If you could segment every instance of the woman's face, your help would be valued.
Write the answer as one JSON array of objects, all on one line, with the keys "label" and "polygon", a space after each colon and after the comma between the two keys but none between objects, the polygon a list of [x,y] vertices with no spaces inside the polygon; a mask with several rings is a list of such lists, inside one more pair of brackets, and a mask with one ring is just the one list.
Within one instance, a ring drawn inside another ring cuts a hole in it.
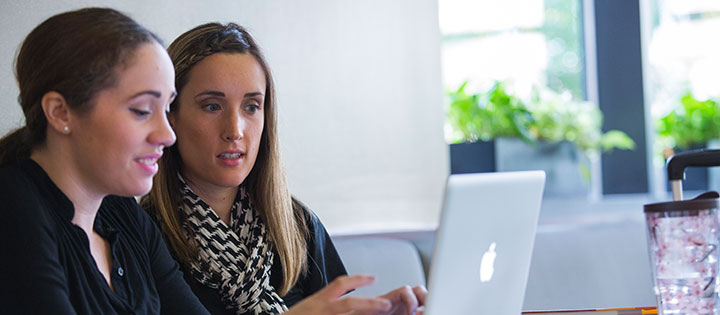
[{"label": "woman's face", "polygon": [[164,48],[156,43],[147,43],[138,47],[125,65],[120,65],[116,71],[116,81],[114,85],[99,92],[91,101],[94,105],[88,113],[71,114],[70,125],[70,141],[72,156],[84,183],[88,183],[97,193],[130,196],[146,194],[151,188],[153,175],[158,171],[157,161],[161,156],[163,147],[173,145],[175,136],[168,123],[166,113],[169,109],[169,104],[175,95],[173,66]]},{"label": "woman's face", "polygon": [[243,182],[252,169],[257,156],[264,123],[264,105],[266,86],[266,79],[263,69],[252,55],[241,53],[215,53],[196,64],[189,74],[187,83],[179,93],[179,107],[168,116],[178,138],[177,145],[182,161],[182,169],[183,175],[195,189],[203,190],[207,189],[214,190],[239,186]]}]

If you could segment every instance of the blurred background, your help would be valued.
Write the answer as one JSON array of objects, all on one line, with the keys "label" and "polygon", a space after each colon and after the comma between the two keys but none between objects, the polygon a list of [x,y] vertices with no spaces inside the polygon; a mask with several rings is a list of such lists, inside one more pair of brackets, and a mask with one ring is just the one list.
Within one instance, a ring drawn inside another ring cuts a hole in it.
[{"label": "blurred background", "polygon": [[125,12],[164,39],[166,46],[182,33],[200,24],[213,21],[235,22],[248,28],[264,50],[274,75],[278,92],[281,144],[292,193],[316,211],[331,232],[424,228],[433,226],[437,221],[445,179],[448,173],[448,155],[443,133],[443,94],[440,63],[441,37],[438,25],[438,2],[425,0],[381,1],[330,1],[324,0],[290,1],[61,1],[0,1],[0,106],[0,132],[4,133],[23,124],[22,112],[16,100],[18,93],[12,66],[14,55],[24,37],[38,24],[53,14],[88,6],[109,6]]},{"label": "blurred background", "polygon": [[[637,213],[645,200],[668,200],[663,164],[669,153],[713,145],[720,136],[720,42],[715,40],[720,27],[720,2],[709,0],[642,0],[638,1],[544,0],[409,0],[203,1],[0,1],[0,133],[23,125],[12,66],[17,47],[32,28],[52,14],[87,6],[109,6],[125,12],[170,43],[179,34],[203,22],[235,22],[247,27],[265,50],[276,80],[279,97],[282,147],[292,192],[316,211],[333,234],[429,229],[437,225],[445,178],[451,173],[539,168],[548,171],[547,201],[560,206],[544,206],[544,215],[604,207],[607,202],[625,203]],[[687,189],[703,190],[715,187],[718,176],[701,168],[688,175]]]},{"label": "blurred background", "polygon": [[[431,232],[437,226],[446,176],[456,173],[544,169],[548,176],[524,309],[640,306],[653,305],[642,209],[644,203],[670,200],[664,169],[665,159],[674,152],[719,146],[720,132],[720,2],[713,0],[373,0],[235,1],[31,0],[0,2],[0,134],[24,124],[12,67],[14,56],[23,38],[39,23],[56,13],[88,6],[109,6],[123,11],[170,43],[176,36],[197,25],[211,21],[236,22],[248,28],[263,48],[272,68],[278,91],[281,143],[292,193],[311,207],[335,236],[375,233]],[[684,188],[694,192],[720,188],[720,179],[715,170],[689,168]],[[418,246],[422,256],[429,257],[431,245]]]}]

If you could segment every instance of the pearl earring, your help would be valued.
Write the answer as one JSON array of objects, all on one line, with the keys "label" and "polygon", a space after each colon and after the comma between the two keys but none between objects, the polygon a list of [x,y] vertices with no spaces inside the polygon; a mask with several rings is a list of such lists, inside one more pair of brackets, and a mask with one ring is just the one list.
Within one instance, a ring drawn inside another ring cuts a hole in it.
[{"label": "pearl earring", "polygon": [[66,124],[63,128],[64,133],[67,133],[65,134],[69,133],[70,130],[68,126]]}]

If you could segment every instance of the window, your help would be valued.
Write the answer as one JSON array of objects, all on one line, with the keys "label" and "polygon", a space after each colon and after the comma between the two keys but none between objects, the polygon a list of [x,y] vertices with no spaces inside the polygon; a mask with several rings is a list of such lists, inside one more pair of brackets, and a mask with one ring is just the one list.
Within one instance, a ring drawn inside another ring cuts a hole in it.
[{"label": "window", "polygon": [[488,89],[495,80],[507,81],[515,87],[517,93],[527,93],[532,86],[547,86],[558,92],[569,90],[575,98],[584,99],[582,22],[581,6],[579,0],[521,0],[487,1],[440,0],[440,27],[443,35],[442,60],[444,85],[450,89],[458,88],[467,79],[475,89]]},{"label": "window", "polygon": [[[591,145],[580,148],[568,142],[587,136],[586,130],[597,130],[600,120],[591,104],[576,102],[585,99],[585,71],[583,46],[582,8],[580,0],[525,0],[483,1],[441,0],[439,8],[441,32],[443,36],[442,47],[443,82],[448,91],[455,91],[466,81],[465,92],[474,95],[469,98],[462,92],[451,95],[452,103],[448,110],[449,123],[446,127],[447,142],[470,141],[474,143],[455,143],[450,146],[451,172],[455,173],[533,169],[543,169],[547,171],[546,193],[560,195],[589,193],[599,195],[599,184],[591,178],[599,179],[596,157],[591,159],[577,153]],[[530,141],[534,139],[550,140],[536,147],[528,146],[514,136]],[[469,102],[480,103],[481,110],[473,110]],[[587,121],[582,128],[574,128],[578,121]],[[505,85],[492,88],[497,81],[503,81]],[[474,140],[489,140],[497,137],[492,143]],[[547,88],[563,94],[548,93]],[[487,105],[492,97],[494,105]]]},{"label": "window", "polygon": [[[644,4],[647,12],[644,23],[646,30],[645,48],[646,56],[645,64],[646,96],[646,110],[650,111],[648,124],[654,129],[659,119],[677,108],[681,108],[681,98],[687,94],[700,101],[720,98],[720,43],[717,39],[717,34],[720,29],[720,2],[709,0],[646,0]],[[696,139],[696,136],[688,137],[678,136],[677,142],[661,137],[654,144],[650,159],[655,169],[657,179],[656,190],[664,190],[666,185],[662,181],[664,177],[664,161],[661,152],[679,144],[681,151],[685,139]],[[708,188],[708,180],[707,169],[688,169],[684,188],[692,190],[704,190]],[[720,189],[720,173],[715,169],[709,169],[710,189]],[[696,146],[703,146],[703,143],[695,143]],[[667,127],[668,132],[674,128]],[[694,116],[697,120],[703,118]]]},{"label": "window", "polygon": [[681,96],[687,92],[692,93],[697,99],[705,99],[720,96],[720,42],[716,39],[720,29],[720,2],[711,0],[652,0],[650,4],[651,16],[651,31],[647,49],[648,75],[648,103],[654,118],[659,118],[677,105]]}]

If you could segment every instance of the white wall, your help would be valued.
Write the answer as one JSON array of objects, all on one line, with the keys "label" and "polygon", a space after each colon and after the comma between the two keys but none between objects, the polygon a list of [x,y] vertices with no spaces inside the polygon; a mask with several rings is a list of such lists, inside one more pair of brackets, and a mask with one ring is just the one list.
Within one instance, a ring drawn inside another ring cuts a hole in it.
[{"label": "white wall", "polygon": [[139,1],[76,1],[36,0],[36,1],[0,1],[0,134],[23,124],[22,112],[16,100],[18,93],[12,70],[12,59],[22,40],[32,28],[53,14],[86,6],[109,6],[125,12],[162,37],[168,45],[176,36],[198,24],[212,21],[235,22],[248,27],[264,49],[276,79],[280,108],[281,138],[292,192],[316,211],[331,232],[342,232],[432,226],[437,220],[445,177],[448,173],[447,150],[442,133],[443,110],[440,65],[440,35],[438,25],[437,4],[435,0],[354,1],[350,0],[258,1]]}]

